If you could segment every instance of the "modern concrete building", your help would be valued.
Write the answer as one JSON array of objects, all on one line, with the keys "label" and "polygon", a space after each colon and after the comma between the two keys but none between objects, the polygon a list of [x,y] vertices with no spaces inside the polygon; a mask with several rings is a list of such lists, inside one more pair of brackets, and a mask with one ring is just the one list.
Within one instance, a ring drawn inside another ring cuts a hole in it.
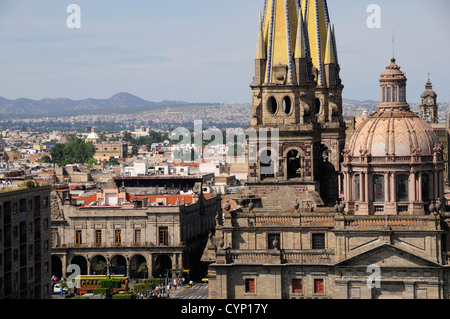
[{"label": "modern concrete building", "polygon": [[27,189],[3,189],[0,193],[0,297],[6,299],[45,299],[51,297],[51,258],[50,235],[51,226],[50,213],[50,186],[45,186]]}]

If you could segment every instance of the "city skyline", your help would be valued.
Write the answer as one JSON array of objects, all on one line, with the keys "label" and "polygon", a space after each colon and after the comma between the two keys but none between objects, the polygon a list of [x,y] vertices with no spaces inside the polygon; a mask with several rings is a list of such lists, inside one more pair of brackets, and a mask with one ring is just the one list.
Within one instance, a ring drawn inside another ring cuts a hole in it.
[{"label": "city skyline", "polygon": [[[247,103],[251,100],[250,84],[255,54],[258,16],[253,13],[263,9],[264,0],[238,1],[173,0],[164,2],[154,1],[79,1],[81,28],[68,29],[66,21],[72,13],[66,11],[73,1],[44,0],[37,3],[26,0],[15,1],[5,0],[0,5],[0,71],[4,75],[0,81],[0,96],[10,99],[23,97],[32,99],[57,98],[81,99],[88,98],[107,98],[119,92],[128,92],[147,100],[158,101],[168,99],[192,102]],[[407,71],[408,85],[407,100],[412,103],[419,100],[429,74],[441,105],[449,102],[450,96],[445,89],[448,78],[448,65],[446,61],[450,47],[450,42],[445,34],[449,25],[444,15],[450,5],[442,0],[435,0],[426,2],[398,0],[393,3],[385,0],[376,2],[349,0],[344,3],[333,0],[328,2],[332,22],[336,28],[337,45],[345,98],[363,100],[379,100],[378,76],[393,54],[392,38],[395,34],[395,56],[398,62]],[[380,28],[368,28],[367,19],[373,14],[367,10],[372,3],[380,7]]]}]

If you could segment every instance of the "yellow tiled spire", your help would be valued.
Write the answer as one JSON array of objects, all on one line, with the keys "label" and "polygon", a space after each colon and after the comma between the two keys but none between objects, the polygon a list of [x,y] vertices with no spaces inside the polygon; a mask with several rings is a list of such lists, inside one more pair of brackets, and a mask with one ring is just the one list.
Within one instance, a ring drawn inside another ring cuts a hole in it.
[{"label": "yellow tiled spire", "polygon": [[[328,8],[326,0],[301,0],[301,7],[307,26],[310,50],[313,65],[318,71],[318,79],[316,79],[319,85],[324,85],[324,66],[326,57],[328,62],[331,61],[337,62],[337,55],[335,51],[334,31],[328,28],[330,21],[328,12]],[[330,55],[326,55],[327,46],[329,43],[329,51]]]},{"label": "yellow tiled spire", "polygon": [[266,50],[264,39],[263,29],[262,20],[262,16],[260,11],[259,18],[259,24],[258,29],[257,44],[256,55],[256,59],[267,59]]},{"label": "yellow tiled spire", "polygon": [[333,41],[331,25],[329,23],[328,26],[327,38],[326,47],[324,60],[324,64],[331,64],[335,63],[335,58],[334,45]]},{"label": "yellow tiled spire", "polygon": [[307,41],[305,35],[306,37],[304,30],[304,25],[303,16],[301,10],[299,10],[299,15],[297,31],[297,36],[296,40],[295,53],[294,57],[297,58],[306,58],[307,54],[307,48],[306,50]]},{"label": "yellow tiled spire", "polygon": [[267,0],[265,6],[263,33],[263,41],[267,48],[267,60],[266,83],[273,83],[273,78],[272,69],[274,65],[282,64],[288,66],[289,74],[288,82],[292,83],[294,78],[293,61],[293,55],[296,42],[296,36],[298,25],[298,2],[295,0]]}]

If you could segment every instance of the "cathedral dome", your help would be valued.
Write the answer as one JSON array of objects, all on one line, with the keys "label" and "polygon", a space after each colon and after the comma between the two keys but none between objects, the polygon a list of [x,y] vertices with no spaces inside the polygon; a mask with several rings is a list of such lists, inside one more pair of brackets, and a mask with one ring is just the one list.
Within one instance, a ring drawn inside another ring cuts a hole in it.
[{"label": "cathedral dome", "polygon": [[430,125],[416,114],[410,111],[395,112],[389,111],[377,111],[363,122],[357,129],[353,135],[349,144],[349,155],[355,157],[365,155],[376,157],[394,156],[433,155],[435,147],[439,145],[437,137]]},{"label": "cathedral dome", "polygon": [[390,65],[386,66],[386,71],[380,76],[381,96],[381,101],[376,112],[367,118],[356,130],[352,137],[347,150],[347,154],[354,157],[365,156],[377,157],[396,156],[426,156],[433,155],[439,144],[437,137],[430,125],[416,114],[410,110],[409,106],[406,102],[406,78],[404,74],[396,63],[395,59],[392,59]]},{"label": "cathedral dome", "polygon": [[88,141],[95,143],[100,142],[101,140],[100,136],[96,133],[94,128],[92,128],[91,131],[91,133],[89,133],[86,139]]}]

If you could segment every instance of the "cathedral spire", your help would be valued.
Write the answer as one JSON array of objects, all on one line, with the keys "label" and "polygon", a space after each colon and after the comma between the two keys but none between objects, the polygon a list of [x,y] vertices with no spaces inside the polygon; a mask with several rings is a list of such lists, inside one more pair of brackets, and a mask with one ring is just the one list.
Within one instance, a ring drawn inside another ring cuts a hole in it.
[{"label": "cathedral spire", "polygon": [[265,82],[269,84],[277,82],[274,76],[274,68],[278,68],[282,67],[286,68],[287,72],[285,79],[286,83],[293,83],[295,78],[294,63],[293,59],[297,36],[298,22],[298,4],[297,0],[267,0],[265,3],[265,11],[263,21],[263,34],[262,41],[266,48],[267,54],[266,77]]},{"label": "cathedral spire", "polygon": [[335,62],[335,57],[334,46],[332,36],[332,31],[331,26],[332,25],[328,24],[327,38],[325,54],[324,60],[324,64],[334,64]]},{"label": "cathedral spire", "polygon": [[303,19],[303,15],[301,11],[299,11],[299,17],[297,29],[297,33],[295,49],[295,58],[306,58],[307,54],[307,48],[306,50],[307,41],[305,37],[306,36],[304,28],[305,28]]},{"label": "cathedral spire", "polygon": [[[334,28],[330,27],[331,23],[329,17],[328,8],[326,0],[301,0],[301,7],[307,27],[312,61],[314,67],[317,71],[317,76],[316,80],[318,85],[325,85],[326,78],[324,64],[331,61],[331,60],[338,66]],[[327,47],[330,54],[333,52],[333,56],[327,55]]]},{"label": "cathedral spire", "polygon": [[264,45],[263,25],[262,24],[262,15],[260,11],[259,16],[259,22],[257,40],[256,59],[262,59],[260,60],[266,59],[266,49]]}]

